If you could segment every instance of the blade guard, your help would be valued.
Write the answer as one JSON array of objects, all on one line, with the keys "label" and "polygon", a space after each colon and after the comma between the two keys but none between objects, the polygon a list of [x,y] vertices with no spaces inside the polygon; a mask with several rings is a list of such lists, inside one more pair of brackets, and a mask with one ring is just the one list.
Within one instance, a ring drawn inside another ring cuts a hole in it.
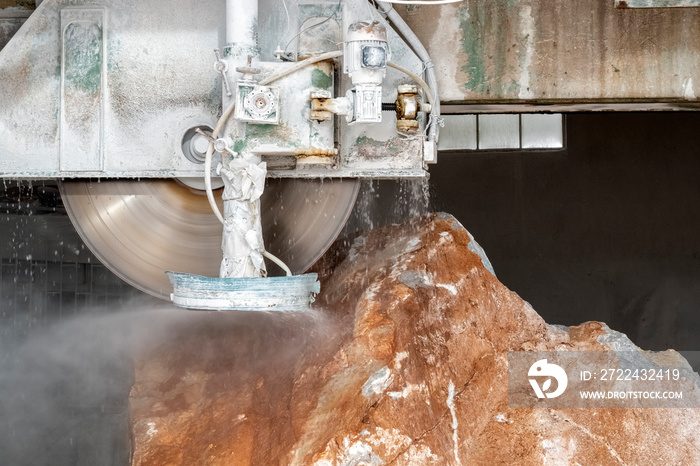
[{"label": "blade guard", "polygon": [[190,309],[211,310],[266,311],[301,311],[308,310],[315,299],[316,294],[320,292],[320,284],[317,279],[317,273],[285,277],[245,278],[216,278],[168,271],[167,274],[173,286],[174,292],[170,297],[176,306]]}]

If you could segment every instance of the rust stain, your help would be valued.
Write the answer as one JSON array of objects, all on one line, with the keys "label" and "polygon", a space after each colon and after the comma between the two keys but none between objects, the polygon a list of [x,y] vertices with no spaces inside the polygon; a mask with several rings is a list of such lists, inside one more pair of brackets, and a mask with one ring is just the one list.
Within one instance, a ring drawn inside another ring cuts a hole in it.
[{"label": "rust stain", "polygon": [[[404,8],[397,8],[428,48],[437,69],[441,95],[444,101],[490,101],[539,99],[577,101],[595,101],[601,99],[651,99],[661,103],[684,97],[683,79],[693,77],[693,95],[700,95],[700,61],[695,59],[700,46],[700,8],[623,9],[615,8],[615,2],[603,0],[586,0],[571,2],[564,0],[524,2],[465,0],[457,5],[445,5],[421,9],[419,14]],[[634,2],[623,0],[617,4],[630,6]]]},{"label": "rust stain", "polygon": [[334,148],[333,149],[321,148],[316,148],[312,147],[308,148],[298,149],[294,151],[294,155],[298,157],[308,156],[312,156],[316,157],[320,156],[327,157],[332,157],[338,155],[338,150]]},{"label": "rust stain", "polygon": [[36,9],[35,8],[35,0],[0,0],[0,9],[12,7],[20,7],[32,10]]},{"label": "rust stain", "polygon": [[370,137],[364,136],[360,136],[355,142],[350,150],[350,157],[355,165],[366,167],[383,160],[387,157],[391,157],[393,167],[398,169],[411,168],[417,163],[416,159],[421,156],[421,152],[422,139],[414,137],[393,137],[386,141],[376,140]]}]

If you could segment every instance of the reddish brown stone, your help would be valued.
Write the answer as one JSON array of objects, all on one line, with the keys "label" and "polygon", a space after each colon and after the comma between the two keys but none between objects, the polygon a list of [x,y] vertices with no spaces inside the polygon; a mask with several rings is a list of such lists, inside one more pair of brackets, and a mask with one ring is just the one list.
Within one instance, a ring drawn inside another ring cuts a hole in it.
[{"label": "reddish brown stone", "polygon": [[507,406],[507,352],[515,350],[603,350],[608,348],[597,340],[610,332],[605,325],[594,321],[567,329],[549,326],[528,304],[500,283],[486,268],[469,233],[452,217],[439,213],[413,227],[392,226],[358,238],[343,260],[324,281],[314,314],[193,313],[171,325],[169,343],[156,342],[137,359],[135,384],[131,394],[131,413],[135,442],[133,465],[330,465],[605,464],[700,464],[700,409],[512,409]]}]

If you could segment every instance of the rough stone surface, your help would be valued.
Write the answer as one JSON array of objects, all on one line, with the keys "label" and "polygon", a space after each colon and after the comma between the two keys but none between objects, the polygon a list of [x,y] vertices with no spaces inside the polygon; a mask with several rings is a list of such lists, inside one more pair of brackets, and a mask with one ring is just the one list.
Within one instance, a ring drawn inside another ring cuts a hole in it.
[{"label": "rough stone surface", "polygon": [[626,338],[596,321],[569,328],[548,325],[525,301],[502,285],[488,269],[490,264],[467,231],[450,216],[439,214],[422,220],[418,225],[387,227],[356,239],[348,251],[328,254],[324,264],[334,266],[323,278],[318,310],[311,314],[193,313],[171,325],[169,342],[154,341],[136,360],[136,381],[131,394],[131,414],[134,439],[133,465],[332,465],[603,464],[700,464],[700,409],[510,409],[507,398],[507,351],[512,350],[603,350],[618,346],[634,348]]}]

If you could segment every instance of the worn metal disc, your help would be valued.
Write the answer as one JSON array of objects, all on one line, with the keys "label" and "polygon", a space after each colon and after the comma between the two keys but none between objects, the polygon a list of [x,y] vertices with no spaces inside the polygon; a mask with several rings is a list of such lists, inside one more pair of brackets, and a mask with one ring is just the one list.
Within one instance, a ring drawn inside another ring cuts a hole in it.
[{"label": "worn metal disc", "polygon": [[[204,192],[193,189],[175,180],[151,180],[63,181],[60,186],[64,204],[75,227],[92,252],[114,273],[132,285],[154,296],[168,300],[172,289],[166,274],[166,270],[217,277],[222,256],[221,247],[222,226],[211,211]],[[282,259],[295,274],[304,272],[325,252],[341,231],[353,207],[359,187],[358,180],[268,180],[262,200],[262,221],[267,250]],[[274,275],[273,266],[268,264]]]}]

